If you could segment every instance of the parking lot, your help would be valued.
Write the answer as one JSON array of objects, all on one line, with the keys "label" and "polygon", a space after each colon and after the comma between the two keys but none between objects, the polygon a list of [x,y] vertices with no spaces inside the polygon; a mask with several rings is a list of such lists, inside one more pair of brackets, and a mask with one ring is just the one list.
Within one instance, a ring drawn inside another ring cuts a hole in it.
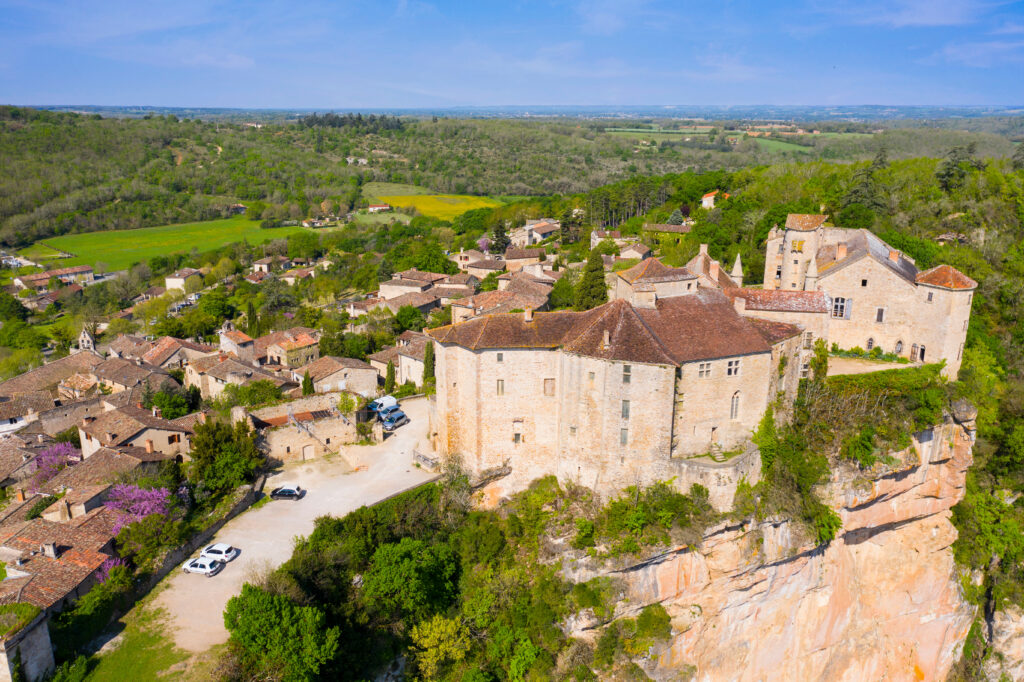
[{"label": "parking lot", "polygon": [[300,501],[273,500],[258,509],[247,511],[227,524],[211,542],[224,542],[240,548],[242,554],[212,578],[182,572],[180,567],[166,579],[155,603],[169,615],[168,625],[176,644],[184,650],[197,653],[228,640],[222,614],[228,599],[239,592],[242,585],[253,572],[278,566],[290,557],[295,536],[306,536],[313,530],[316,517],[327,515],[341,516],[363,505],[371,504],[433,479],[433,475],[412,465],[413,449],[426,449],[427,401],[422,398],[403,402],[402,407],[412,421],[397,430],[381,444],[370,446],[348,446],[345,457],[357,467],[353,472],[341,457],[291,464],[266,480],[265,493],[284,483],[295,483],[309,491]]}]

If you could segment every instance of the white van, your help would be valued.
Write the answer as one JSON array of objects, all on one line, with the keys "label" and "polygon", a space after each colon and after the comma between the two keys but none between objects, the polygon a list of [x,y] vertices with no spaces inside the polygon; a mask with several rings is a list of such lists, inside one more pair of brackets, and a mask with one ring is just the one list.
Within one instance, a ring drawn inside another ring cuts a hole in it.
[{"label": "white van", "polygon": [[377,399],[368,405],[369,409],[377,413],[378,413],[387,408],[399,405],[397,399],[390,395],[388,395]]}]

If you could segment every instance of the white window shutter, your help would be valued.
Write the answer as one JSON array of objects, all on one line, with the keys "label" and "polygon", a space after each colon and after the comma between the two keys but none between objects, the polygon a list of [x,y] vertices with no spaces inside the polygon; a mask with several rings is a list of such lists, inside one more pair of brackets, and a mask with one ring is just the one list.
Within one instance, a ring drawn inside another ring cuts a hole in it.
[{"label": "white window shutter", "polygon": [[852,305],[853,301],[852,298],[846,298],[845,311],[844,319],[848,320],[851,319],[852,311]]}]

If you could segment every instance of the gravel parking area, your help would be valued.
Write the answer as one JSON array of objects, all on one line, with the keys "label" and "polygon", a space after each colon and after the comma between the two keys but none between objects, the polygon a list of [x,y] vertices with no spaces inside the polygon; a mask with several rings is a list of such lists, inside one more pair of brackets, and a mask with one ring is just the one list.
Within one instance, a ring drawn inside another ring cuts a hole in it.
[{"label": "gravel parking area", "polygon": [[307,535],[313,530],[316,517],[327,515],[341,516],[361,506],[371,504],[434,479],[434,475],[412,465],[413,448],[427,452],[427,400],[422,398],[403,402],[402,407],[411,420],[380,444],[372,446],[350,446],[345,452],[347,459],[357,467],[354,472],[340,457],[292,464],[267,479],[265,493],[284,483],[297,483],[309,492],[299,501],[271,501],[258,509],[248,511],[229,522],[211,542],[225,542],[241,549],[241,555],[212,578],[182,572],[179,568],[166,579],[155,603],[167,611],[170,631],[178,647],[197,654],[228,640],[222,615],[228,599],[241,591],[242,585],[253,572],[280,565],[291,556],[294,537]]}]

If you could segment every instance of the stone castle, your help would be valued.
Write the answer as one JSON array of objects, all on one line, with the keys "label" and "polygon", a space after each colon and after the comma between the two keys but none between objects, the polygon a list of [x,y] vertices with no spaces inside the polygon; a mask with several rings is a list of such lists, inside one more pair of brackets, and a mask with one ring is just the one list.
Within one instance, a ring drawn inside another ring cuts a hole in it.
[{"label": "stone castle", "polygon": [[493,479],[488,491],[499,496],[521,489],[538,476],[553,474],[610,495],[627,486],[674,478],[681,490],[698,481],[710,487],[717,507],[727,507],[740,477],[753,484],[759,476],[759,459],[741,456],[711,475],[714,459],[698,456],[751,450],[749,439],[772,401],[792,402],[800,379],[807,376],[812,344],[820,338],[843,347],[882,348],[919,362],[945,361],[948,376],[958,371],[975,282],[947,265],[920,273],[911,260],[866,231],[824,227],[826,216],[789,216],[786,231],[775,230],[769,238],[765,287],[744,289],[739,259],[730,273],[709,257],[705,248],[683,268],[671,268],[652,258],[614,275],[610,302],[589,311],[526,312],[483,316],[428,331],[435,345],[437,391],[431,414],[430,436],[439,455],[458,457],[474,479]]}]

